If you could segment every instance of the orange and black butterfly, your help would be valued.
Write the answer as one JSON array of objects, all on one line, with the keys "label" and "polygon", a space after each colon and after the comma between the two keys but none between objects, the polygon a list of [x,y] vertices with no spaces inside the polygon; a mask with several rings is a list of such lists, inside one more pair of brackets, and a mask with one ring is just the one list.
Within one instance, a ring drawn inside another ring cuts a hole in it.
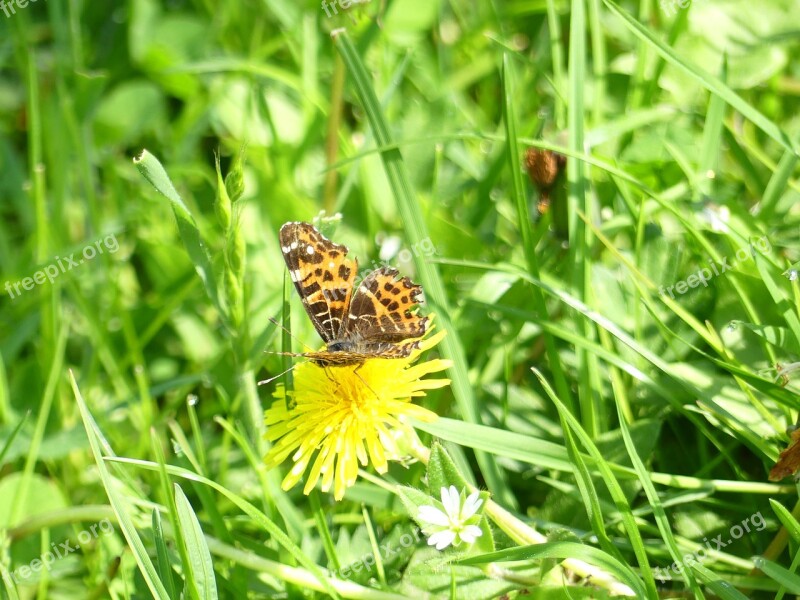
[{"label": "orange and black butterfly", "polygon": [[315,328],[327,346],[326,350],[299,354],[322,366],[342,366],[360,364],[371,358],[405,358],[420,346],[419,340],[426,332],[428,317],[420,316],[413,310],[421,301],[422,288],[406,277],[398,278],[398,272],[395,268],[383,267],[369,273],[355,289],[358,261],[347,257],[348,247],[328,241],[312,224],[302,222],[289,222],[282,226],[279,235],[280,245],[290,276],[299,294],[305,309]]}]

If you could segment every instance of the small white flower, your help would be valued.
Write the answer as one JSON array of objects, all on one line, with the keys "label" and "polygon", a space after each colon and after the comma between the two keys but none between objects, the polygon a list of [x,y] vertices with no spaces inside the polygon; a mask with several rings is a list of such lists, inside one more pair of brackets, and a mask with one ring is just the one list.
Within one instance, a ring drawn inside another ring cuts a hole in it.
[{"label": "small white flower", "polygon": [[452,484],[449,488],[441,487],[441,499],[444,511],[429,505],[419,507],[418,519],[428,524],[422,529],[428,537],[428,545],[435,545],[437,550],[442,550],[450,545],[458,546],[463,542],[470,544],[483,533],[477,525],[481,517],[476,514],[483,501],[479,496],[479,492],[474,492],[462,501],[462,496]]},{"label": "small white flower", "polygon": [[725,233],[729,231],[728,224],[730,217],[730,211],[727,206],[720,206],[711,204],[702,209],[701,218],[705,220],[710,224],[712,231]]}]

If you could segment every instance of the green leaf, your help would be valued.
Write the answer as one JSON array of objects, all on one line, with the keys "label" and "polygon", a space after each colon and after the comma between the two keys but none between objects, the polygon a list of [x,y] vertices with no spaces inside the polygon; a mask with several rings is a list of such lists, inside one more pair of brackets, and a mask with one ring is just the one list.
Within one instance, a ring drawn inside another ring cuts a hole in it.
[{"label": "green leaf", "polygon": [[[412,588],[406,592],[406,598],[420,598],[464,600],[501,598],[505,594],[519,588],[519,584],[496,578],[488,578],[483,570],[476,567],[450,563],[445,560],[453,556],[451,552],[444,553],[429,547],[417,551],[405,569],[403,577],[404,588]],[[533,578],[535,574],[530,570],[521,575]]]},{"label": "green leaf", "polygon": [[[32,473],[28,479],[21,473],[12,473],[0,479],[0,529],[17,525],[21,522],[37,515],[65,508],[67,504],[63,493],[55,482],[37,473]],[[23,489],[27,492],[27,501],[21,505],[20,510],[12,523],[12,513],[15,499],[21,494]]]},{"label": "green leaf", "polygon": [[467,482],[459,472],[455,464],[442,445],[437,442],[432,448],[430,457],[427,468],[427,474],[429,493],[438,498],[441,488],[453,485],[460,490],[467,489]]},{"label": "green leaf", "polygon": [[396,486],[396,491],[408,513],[411,518],[415,520],[420,527],[424,527],[428,524],[418,520],[418,514],[421,506],[437,504],[432,497],[417,489],[407,486]]},{"label": "green leaf", "polygon": [[763,572],[769,577],[779,583],[790,592],[794,594],[800,594],[800,576],[771,561],[760,556],[755,556],[752,559],[757,568]]},{"label": "green leaf", "polygon": [[747,597],[737,590],[733,583],[724,580],[718,575],[697,562],[690,565],[697,576],[697,579],[705,584],[718,596],[724,600],[747,600]]},{"label": "green leaf", "polygon": [[110,93],[106,94],[96,111],[93,121],[98,144],[115,146],[130,144],[141,138],[154,133],[163,125],[166,115],[166,104],[163,92],[153,83],[145,79],[127,81],[116,87]]},{"label": "green leaf", "polygon": [[432,423],[414,422],[414,427],[442,439],[468,447],[534,464],[545,469],[552,469],[569,472],[572,468],[564,448],[554,443],[536,439],[528,436],[492,427],[467,423],[455,419],[441,418]]},{"label": "green leaf", "polygon": [[800,542],[800,525],[790,511],[777,501],[770,498],[769,500],[774,512],[795,542]]},{"label": "green leaf", "polygon": [[176,505],[181,532],[186,545],[189,559],[187,577],[187,584],[194,586],[201,600],[217,600],[218,595],[212,560],[200,523],[192,507],[180,486],[176,483],[174,487]]},{"label": "green leaf", "polygon": [[134,160],[134,164],[140,172],[158,192],[170,201],[177,223],[182,242],[204,285],[207,293],[214,305],[222,315],[226,315],[221,305],[210,258],[194,218],[176,190],[164,168],[156,157],[151,154],[145,149]]}]

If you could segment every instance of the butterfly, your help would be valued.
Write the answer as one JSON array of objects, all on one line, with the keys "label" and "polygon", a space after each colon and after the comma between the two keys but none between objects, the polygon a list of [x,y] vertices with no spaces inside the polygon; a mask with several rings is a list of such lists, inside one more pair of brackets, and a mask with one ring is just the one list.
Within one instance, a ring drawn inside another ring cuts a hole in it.
[{"label": "butterfly", "polygon": [[398,269],[382,267],[371,272],[355,287],[358,264],[356,259],[347,258],[348,247],[327,240],[312,224],[302,222],[288,222],[281,227],[279,234],[280,245],[291,279],[299,294],[304,307],[316,330],[326,344],[326,350],[299,354],[322,366],[360,365],[370,358],[405,358],[418,348],[428,326],[428,317],[418,315],[412,309],[421,303],[422,287],[406,277],[398,278]]}]

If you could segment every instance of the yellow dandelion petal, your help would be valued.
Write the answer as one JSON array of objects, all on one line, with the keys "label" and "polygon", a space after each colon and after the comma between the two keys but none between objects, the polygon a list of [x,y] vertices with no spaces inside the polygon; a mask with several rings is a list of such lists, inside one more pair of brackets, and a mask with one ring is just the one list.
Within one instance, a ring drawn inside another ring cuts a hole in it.
[{"label": "yellow dandelion petal", "polygon": [[[330,490],[333,483],[335,472],[335,464],[336,452],[331,450],[333,449],[332,445],[327,447],[328,451],[325,458],[321,472],[322,476],[321,489],[326,492]],[[303,492],[307,494],[311,492],[307,484]]]},{"label": "yellow dandelion petal", "polygon": [[[404,407],[403,414],[425,422],[432,422],[438,418],[437,414],[430,410],[420,406],[409,404],[405,404]],[[399,422],[394,419],[390,419],[391,424],[397,427],[401,426],[400,422]],[[390,407],[398,407],[402,403],[394,402],[389,404]]]},{"label": "yellow dandelion petal", "polygon": [[430,379],[432,380],[420,380],[415,387],[415,390],[418,392],[428,389],[437,389],[446,386],[450,384],[450,379],[440,380]]},{"label": "yellow dandelion petal", "polygon": [[385,453],[384,448],[378,435],[376,435],[376,431],[371,431],[367,433],[367,440],[369,453],[371,461],[377,472],[384,473],[388,470],[388,466]]},{"label": "yellow dandelion petal", "polygon": [[355,450],[355,442],[350,447],[346,447],[344,451],[339,456],[339,460],[344,463],[342,467],[347,485],[352,485],[356,480],[358,472],[358,459]]},{"label": "yellow dandelion petal", "polygon": [[293,487],[299,482],[303,475],[303,471],[292,468],[287,474],[284,478],[281,484],[281,488],[286,491],[287,491]]},{"label": "yellow dandelion petal", "polygon": [[354,443],[356,454],[358,461],[362,466],[367,466],[369,462],[369,459],[365,445],[365,442],[369,434],[368,432],[363,432],[364,437],[360,437],[361,432],[357,432],[357,435],[354,436]]},{"label": "yellow dandelion petal", "polygon": [[304,488],[304,493],[308,494],[314,487],[318,481],[322,467],[324,463],[325,454],[323,452],[319,452],[316,457],[315,461],[307,478],[306,484]]},{"label": "yellow dandelion petal", "polygon": [[[446,331],[442,330],[427,338],[421,342],[419,349],[414,352],[411,357],[412,360],[420,354],[425,351],[433,347],[439,343],[446,335]],[[431,324],[429,331],[432,331],[434,327]],[[433,322],[433,315],[431,315],[430,321]]]},{"label": "yellow dandelion petal", "polygon": [[445,359],[435,359],[412,366],[406,371],[406,375],[410,381],[415,381],[427,374],[444,370],[452,366],[452,361]]},{"label": "yellow dandelion petal", "polygon": [[301,363],[295,369],[294,390],[288,390],[280,383],[273,394],[273,405],[265,411],[266,439],[274,444],[264,458],[268,467],[274,467],[291,457],[292,467],[282,482],[282,488],[287,490],[298,484],[305,474],[304,494],[308,494],[319,482],[323,492],[333,490],[335,499],[340,500],[357,479],[359,464],[366,467],[371,464],[380,474],[386,472],[389,460],[399,460],[392,433],[408,430],[407,419],[412,418],[430,422],[438,417],[435,413],[411,402],[411,398],[424,396],[426,391],[443,387],[450,383],[450,379],[421,379],[427,375],[440,372],[451,366],[450,360],[438,359],[413,364],[422,352],[435,346],[446,335],[443,330],[420,341],[420,348],[405,358],[372,358],[361,364],[323,367],[311,362]]}]

